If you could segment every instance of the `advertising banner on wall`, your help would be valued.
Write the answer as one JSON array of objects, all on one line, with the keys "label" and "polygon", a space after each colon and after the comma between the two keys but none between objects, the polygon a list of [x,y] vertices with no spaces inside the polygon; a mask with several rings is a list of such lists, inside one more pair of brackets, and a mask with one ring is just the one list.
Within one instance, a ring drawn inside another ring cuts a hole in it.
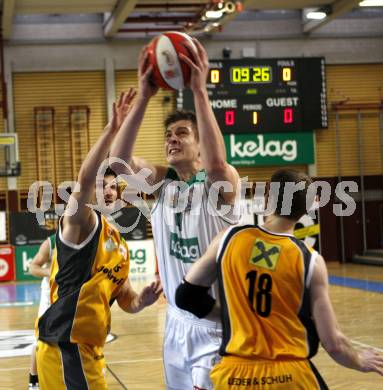
[{"label": "advertising banner on wall", "polygon": [[[137,240],[127,241],[130,254],[130,277],[140,277],[153,276],[155,271],[155,253],[153,240]],[[32,276],[29,271],[29,265],[39,248],[37,244],[36,246],[20,246],[15,248],[16,258],[16,280],[37,280],[39,279]]]},{"label": "advertising banner on wall", "polygon": [[255,222],[255,216],[253,208],[253,200],[251,199],[243,199],[240,204],[241,214],[240,213],[241,217],[239,224],[242,225],[254,224]]},{"label": "advertising banner on wall", "polygon": [[123,228],[127,228],[128,232],[120,231],[122,237],[126,240],[144,240],[147,238],[146,219],[142,214],[138,208],[134,207],[126,207],[112,214],[113,219],[109,218],[107,219],[112,223],[116,223]]},{"label": "advertising banner on wall", "polygon": [[10,212],[10,243],[16,246],[25,245],[39,245],[49,236],[55,233],[58,223],[58,216],[53,212],[44,212],[44,225],[39,225],[35,214],[28,212]]},{"label": "advertising banner on wall", "polygon": [[4,211],[0,211],[0,242],[3,242],[7,240],[6,233],[6,212]]},{"label": "advertising banner on wall", "polygon": [[[320,226],[318,216],[318,211],[315,211],[316,217],[314,218],[308,214],[303,215],[300,219],[296,224],[294,230],[294,236],[299,239],[303,241],[308,245],[312,247],[320,253]],[[262,225],[264,220],[262,215],[257,215],[258,224]]]},{"label": "advertising banner on wall", "polygon": [[20,281],[20,280],[24,281],[29,280],[39,280],[39,278],[35,278],[34,276],[30,274],[29,269],[30,264],[33,258],[39,250],[39,245],[22,245],[24,246],[19,246],[15,248],[16,270],[16,280]]},{"label": "advertising banner on wall", "polygon": [[[320,251],[320,229],[319,214],[318,210],[315,210],[315,217],[308,214],[303,215],[296,224],[294,230],[294,236],[299,239],[303,240],[307,244],[315,249],[315,250]],[[241,225],[253,224],[262,225],[264,222],[264,217],[261,213],[261,206],[254,201],[254,199],[245,199],[241,201],[241,219],[239,223]]]},{"label": "advertising banner on wall", "polygon": [[314,248],[315,250],[320,251],[320,226],[318,218],[318,212],[316,212],[316,219],[312,218],[311,216],[307,214],[301,217],[301,219],[296,223],[294,233],[295,237],[302,240],[310,246]]},{"label": "advertising banner on wall", "polygon": [[[55,233],[58,225],[59,218],[54,211],[44,213],[44,225],[39,225],[35,214],[28,212],[10,212],[10,243],[16,246],[25,245],[40,245],[46,238]],[[109,218],[112,223],[115,221],[123,228],[133,228],[127,233],[121,231],[121,235],[127,240],[143,240],[147,238],[146,219],[136,207],[126,207],[113,214],[113,219]]]},{"label": "advertising banner on wall", "polygon": [[301,133],[278,133],[256,134],[236,134],[224,135],[224,138],[227,152],[228,162],[235,166],[272,166],[296,164],[310,164],[314,163],[314,147],[313,132],[303,132]]},{"label": "advertising banner on wall", "polygon": [[155,254],[154,243],[152,239],[148,240],[142,240],[128,241],[127,243],[129,248],[130,256],[130,277],[139,277],[154,276],[155,270]]},{"label": "advertising banner on wall", "polygon": [[3,245],[5,246],[0,246],[0,282],[3,281],[9,281],[14,280],[15,273],[14,256],[14,250],[13,246],[7,245]]}]

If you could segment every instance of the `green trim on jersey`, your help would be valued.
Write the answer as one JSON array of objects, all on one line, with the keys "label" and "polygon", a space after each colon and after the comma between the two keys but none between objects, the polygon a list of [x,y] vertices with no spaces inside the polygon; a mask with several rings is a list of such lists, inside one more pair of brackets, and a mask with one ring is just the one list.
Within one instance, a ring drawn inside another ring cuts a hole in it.
[{"label": "green trim on jersey", "polygon": [[[189,185],[187,186],[192,186],[194,183],[203,182],[205,181],[207,175],[205,170],[201,169],[198,173],[185,182]],[[165,179],[179,180],[180,182],[180,179],[176,172],[173,168],[169,167],[165,177]]]},{"label": "green trim on jersey", "polygon": [[168,168],[168,169],[166,173],[165,179],[179,180],[179,178],[176,172],[173,168],[169,167]]},{"label": "green trim on jersey", "polygon": [[48,237],[50,245],[51,250],[53,251],[54,247],[55,249],[56,241],[56,235],[54,234]]}]

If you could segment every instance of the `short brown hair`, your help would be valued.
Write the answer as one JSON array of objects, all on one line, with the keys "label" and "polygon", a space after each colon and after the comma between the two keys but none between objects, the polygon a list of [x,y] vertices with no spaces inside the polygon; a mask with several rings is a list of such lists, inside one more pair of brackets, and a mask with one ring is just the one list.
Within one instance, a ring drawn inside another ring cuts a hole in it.
[{"label": "short brown hair", "polygon": [[104,176],[104,177],[107,176],[114,176],[116,179],[117,175],[114,170],[110,167],[108,166],[105,171]]},{"label": "short brown hair", "polygon": [[192,111],[181,110],[177,110],[171,114],[169,114],[166,118],[164,122],[165,129],[167,129],[171,124],[181,120],[188,120],[192,123],[192,127],[195,137],[198,142],[199,138],[197,124],[197,119],[195,113]]},{"label": "short brown hair", "polygon": [[[291,220],[299,220],[307,211],[307,203],[306,203],[308,188],[312,182],[311,178],[306,174],[306,173],[290,169],[280,169],[273,174],[271,178],[271,182],[276,182],[280,183],[278,194],[278,198],[274,214],[284,217]],[[286,183],[296,183],[304,182],[304,189],[300,190],[296,190],[293,194],[290,213],[286,215],[287,214],[281,214],[282,212],[283,201],[285,193]]]},{"label": "short brown hair", "polygon": [[[107,176],[114,176],[115,180],[117,178],[117,174],[116,173],[109,165],[106,169],[104,174],[104,178]],[[121,182],[117,182],[117,197],[118,199],[122,199],[122,193],[125,188],[121,184]],[[125,183],[124,181],[123,183]]]}]

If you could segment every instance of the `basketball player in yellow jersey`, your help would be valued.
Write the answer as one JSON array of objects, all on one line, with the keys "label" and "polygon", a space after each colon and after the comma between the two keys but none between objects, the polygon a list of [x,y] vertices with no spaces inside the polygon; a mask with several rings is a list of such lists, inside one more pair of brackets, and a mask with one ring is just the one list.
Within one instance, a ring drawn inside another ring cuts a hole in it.
[{"label": "basketball player in yellow jersey", "polygon": [[[56,248],[53,255],[50,279],[51,297],[51,306],[38,321],[38,330],[37,363],[39,375],[40,388],[44,390],[59,390],[63,389],[78,390],[92,389],[97,390],[106,389],[104,356],[102,350],[107,335],[110,328],[110,306],[116,300],[123,310],[132,313],[137,312],[156,301],[162,291],[156,282],[144,288],[140,294],[135,293],[129,282],[129,254],[127,245],[118,232],[100,213],[86,205],[92,202],[94,196],[97,170],[106,157],[112,141],[120,125],[120,119],[128,108],[135,93],[132,91],[122,96],[110,122],[99,139],[89,152],[81,167],[78,178],[80,190],[75,189],[69,199],[68,206],[60,222],[56,237]],[[104,177],[103,182],[104,200],[107,205],[111,204],[117,199],[117,188],[114,175],[109,170]]]},{"label": "basketball player in yellow jersey", "polygon": [[[200,317],[208,315],[213,309],[215,301],[208,293],[209,286],[218,278],[220,294],[220,308],[223,325],[223,339],[220,350],[223,359],[212,369],[211,378],[215,389],[271,389],[296,390],[327,389],[326,384],[310,361],[317,351],[319,340],[332,358],[340,364],[364,372],[375,371],[383,376],[383,357],[373,350],[357,352],[340,330],[329,297],[326,265],[323,258],[315,251],[293,235],[294,225],[306,211],[307,188],[311,182],[306,174],[290,170],[279,170],[273,176],[271,181],[280,183],[279,195],[269,199],[276,205],[275,213],[270,215],[263,226],[238,226],[227,229],[216,237],[204,255],[193,266],[176,292],[176,303],[183,309],[188,310]],[[294,193],[289,215],[282,214],[283,197],[285,185],[289,183],[303,182],[305,188]]]}]

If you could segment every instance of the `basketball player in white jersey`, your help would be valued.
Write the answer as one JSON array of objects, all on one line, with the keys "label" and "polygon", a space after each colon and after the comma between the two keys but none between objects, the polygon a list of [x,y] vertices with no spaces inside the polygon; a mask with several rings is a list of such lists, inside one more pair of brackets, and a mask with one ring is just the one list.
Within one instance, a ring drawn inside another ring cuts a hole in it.
[{"label": "basketball player in white jersey", "polygon": [[[234,206],[239,177],[235,169],[226,162],[226,153],[223,138],[210,105],[206,85],[206,81],[209,67],[207,54],[203,46],[193,38],[197,51],[191,60],[181,55],[181,60],[186,62],[191,68],[191,76],[190,87],[193,93],[196,116],[192,113],[176,112],[165,121],[165,150],[168,166],[155,166],[140,158],[132,156],[133,147],[150,98],[157,92],[157,88],[150,83],[151,66],[147,67],[147,48],[142,51],[139,60],[139,90],[135,104],[124,121],[116,137],[109,156],[120,158],[127,162],[135,173],[144,168],[149,168],[151,172],[146,184],[154,185],[163,182],[156,192],[156,201],[152,211],[152,224],[161,281],[168,304],[167,318],[164,339],[164,365],[167,390],[212,389],[209,373],[212,366],[216,363],[221,334],[221,326],[218,320],[200,320],[192,314],[177,308],[174,299],[176,288],[196,259],[205,251],[213,237],[223,228],[238,222],[239,216]],[[218,199],[218,204],[228,206],[228,211],[224,216],[217,213],[214,199]],[[230,188],[219,188],[212,185],[219,181],[226,181]],[[120,173],[130,173],[124,171],[122,165],[115,164],[112,168]],[[194,53],[187,41],[184,46],[189,46],[190,52]],[[174,185],[181,180],[183,185]]]},{"label": "basketball player in white jersey", "polygon": [[[33,276],[43,278],[41,284],[41,294],[38,315],[39,319],[50,306],[50,293],[49,280],[51,260],[55,244],[55,235],[52,235],[45,240],[41,245],[37,253],[31,261],[29,270]],[[36,362],[36,344],[34,344],[31,355],[31,364],[29,378],[29,389],[38,389],[38,378]]]}]

